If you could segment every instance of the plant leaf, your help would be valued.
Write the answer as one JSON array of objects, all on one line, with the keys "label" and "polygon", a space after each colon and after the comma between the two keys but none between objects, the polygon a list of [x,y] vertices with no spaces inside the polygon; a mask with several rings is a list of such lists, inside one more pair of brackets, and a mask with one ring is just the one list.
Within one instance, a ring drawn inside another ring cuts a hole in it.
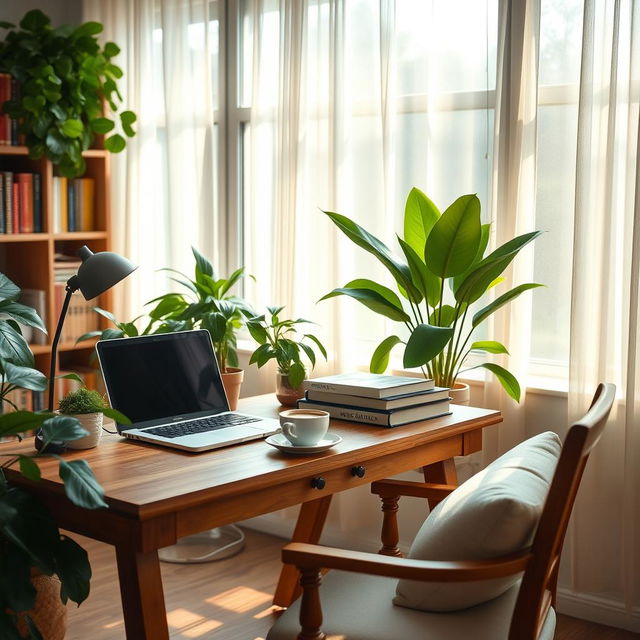
[{"label": "plant leaf", "polygon": [[73,540],[66,536],[62,536],[56,550],[56,572],[61,581],[61,588],[60,597],[64,603],[68,598],[80,605],[88,597],[90,588],[91,570],[87,552]]},{"label": "plant leaf", "polygon": [[98,134],[105,134],[114,129],[115,123],[111,120],[107,118],[103,117],[99,117],[91,120],[90,123],[91,130]]},{"label": "plant leaf", "polygon": [[105,416],[112,419],[117,423],[126,425],[131,424],[131,420],[127,416],[120,412],[110,407],[104,407],[101,411]]},{"label": "plant leaf", "polygon": [[436,275],[440,277],[452,277],[464,272],[472,263],[476,255],[481,240],[480,203],[476,195],[472,194],[460,197],[445,210],[433,227],[427,239],[425,247],[425,264]]},{"label": "plant leaf", "polygon": [[38,428],[45,420],[51,418],[52,414],[44,413],[35,413],[28,411],[19,410],[0,415],[0,436],[15,435]]},{"label": "plant leaf", "polygon": [[377,238],[345,216],[336,213],[323,211],[345,235],[357,245],[373,255],[384,265],[394,278],[398,284],[402,286],[409,294],[415,297],[419,297],[420,292],[416,289],[411,280],[411,274],[408,266],[395,258],[387,246]]},{"label": "plant leaf", "polygon": [[306,372],[303,365],[299,362],[294,362],[291,366],[289,370],[288,377],[289,382],[292,388],[298,389],[304,380],[306,375]]},{"label": "plant leaf", "polygon": [[491,303],[480,310],[473,316],[472,326],[475,327],[500,308],[518,296],[525,291],[539,287],[545,286],[537,283],[527,283],[518,286],[503,294],[491,302]]},{"label": "plant leaf", "polygon": [[68,119],[64,121],[61,127],[62,132],[66,137],[73,138],[79,138],[82,134],[84,126],[81,120],[75,119]]},{"label": "plant leaf", "polygon": [[455,292],[474,266],[481,261],[489,241],[491,226],[488,222],[487,224],[481,224],[481,238],[476,255],[469,268],[459,275],[454,277],[452,281],[450,281],[452,291]]},{"label": "plant leaf", "polygon": [[0,273],[0,299],[5,300],[17,300],[20,294],[20,288],[13,283],[4,273]]},{"label": "plant leaf", "polygon": [[119,134],[115,134],[105,139],[104,144],[105,148],[112,153],[119,153],[125,148],[126,144],[125,139]]},{"label": "plant leaf", "polygon": [[436,206],[420,189],[413,187],[409,193],[405,204],[404,225],[404,240],[414,251],[419,256],[423,256],[425,252],[426,239],[440,216],[440,212]]},{"label": "plant leaf", "polygon": [[425,324],[419,324],[413,331],[408,341],[405,349],[403,363],[405,367],[409,368],[422,366],[433,359],[442,351],[453,335],[453,329],[447,328],[437,327]]},{"label": "plant leaf", "polygon": [[10,362],[4,363],[5,373],[4,382],[15,385],[20,388],[36,391],[44,391],[48,386],[48,380],[46,376],[36,369],[15,365]]},{"label": "plant leaf", "polygon": [[521,392],[520,386],[514,375],[504,368],[494,363],[484,363],[478,366],[484,368],[492,372],[497,378],[509,396],[517,402],[520,402]]},{"label": "plant leaf", "polygon": [[434,326],[450,327],[456,316],[456,309],[450,305],[442,305],[440,314],[440,308],[433,310],[429,317],[429,323]]},{"label": "plant leaf", "polygon": [[317,337],[311,334],[305,334],[302,336],[308,338],[314,342],[322,354],[326,361],[328,358],[327,353],[325,348]]},{"label": "plant leaf", "polygon": [[0,357],[5,360],[21,366],[33,366],[34,362],[33,356],[26,341],[23,336],[6,322],[0,322]]},{"label": "plant leaf", "polygon": [[30,480],[35,481],[39,481],[41,477],[40,469],[38,465],[31,457],[27,456],[21,455],[19,459],[19,463],[20,471],[22,475]]},{"label": "plant leaf", "polygon": [[135,134],[132,124],[138,119],[135,113],[131,111],[123,111],[120,115],[121,122],[122,128],[125,134],[129,137],[133,137]]},{"label": "plant leaf", "polygon": [[59,474],[64,483],[65,492],[70,500],[76,505],[88,509],[92,509],[109,506],[103,500],[104,493],[101,487],[96,480],[88,464],[85,460],[73,460],[68,462],[61,459],[59,463]]},{"label": "plant leaf", "polygon": [[482,351],[494,354],[509,354],[508,350],[502,343],[495,341],[477,341],[472,343],[469,350],[475,350]]},{"label": "plant leaf", "polygon": [[214,279],[216,278],[214,270],[212,265],[196,248],[192,246],[192,252],[194,256],[196,263],[195,273],[196,281],[200,282],[199,275],[202,274],[208,275]]},{"label": "plant leaf", "polygon": [[371,373],[384,373],[388,366],[389,362],[390,353],[394,346],[395,346],[401,342],[400,337],[393,335],[384,339],[377,347],[372,355],[369,368]]},{"label": "plant leaf", "polygon": [[50,417],[42,423],[41,432],[45,442],[58,441],[71,441],[79,439],[88,435],[88,432],[82,428],[78,420],[74,417],[61,415],[57,415],[54,417]]},{"label": "plant leaf", "polygon": [[35,310],[35,309],[20,303],[13,301],[2,301],[0,304],[0,314],[5,314],[22,324],[37,328],[46,333],[47,331],[42,321]]},{"label": "plant leaf", "polygon": [[377,291],[369,288],[356,288],[345,287],[335,289],[327,295],[323,296],[322,300],[328,299],[340,295],[345,295],[354,298],[373,311],[391,319],[397,321],[406,322],[411,319],[404,311],[393,304],[385,297]]}]

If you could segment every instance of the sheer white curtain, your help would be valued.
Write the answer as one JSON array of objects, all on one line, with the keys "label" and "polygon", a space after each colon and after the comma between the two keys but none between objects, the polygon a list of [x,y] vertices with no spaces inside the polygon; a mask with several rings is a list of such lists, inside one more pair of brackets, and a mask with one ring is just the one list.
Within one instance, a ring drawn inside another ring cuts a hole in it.
[{"label": "sheer white curtain", "polygon": [[[535,230],[538,67],[540,24],[540,0],[514,0],[501,3],[499,18],[497,78],[492,198],[493,244],[499,246],[518,235]],[[499,311],[491,319],[490,336],[508,346],[511,355],[504,364],[522,383],[527,379],[530,357],[531,319],[531,294],[525,294]],[[521,403],[517,404],[507,397],[499,383],[492,375],[486,379],[484,392],[485,406],[500,409],[505,420],[497,429],[487,430],[484,436],[483,451],[489,461],[526,438],[525,410],[526,386],[522,384]],[[533,247],[527,247],[518,256],[504,275],[505,279],[499,294],[523,283],[532,281],[533,269]]]},{"label": "sheer white curtain", "polygon": [[125,104],[137,114],[136,136],[128,142],[127,151],[112,160],[112,219],[114,248],[141,266],[134,277],[115,290],[118,311],[126,321],[142,312],[141,304],[166,289],[166,276],[156,273],[157,268],[170,267],[191,271],[193,262],[190,246],[195,245],[219,265],[217,228],[216,135],[214,116],[218,45],[218,23],[210,13],[211,3],[207,0],[84,0],[84,19],[104,23],[104,39],[116,42],[122,50],[115,61],[125,72],[120,82]]},{"label": "sheer white curtain", "polygon": [[639,344],[640,212],[639,142],[640,64],[640,4],[632,0],[585,0],[579,111],[573,261],[570,368],[569,417],[571,421],[583,412],[599,380],[617,383],[619,398],[604,436],[589,461],[576,506],[572,528],[569,583],[572,590],[623,603],[630,617],[635,610],[636,630],[640,591],[640,373],[638,369]]},{"label": "sheer white curtain", "polygon": [[[444,210],[459,194],[479,192],[488,220],[492,119],[487,101],[495,79],[495,1],[458,0],[447,3],[404,0],[255,0],[247,3],[247,15],[253,26],[251,119],[247,139],[250,187],[246,192],[244,251],[248,271],[256,275],[257,283],[248,283],[248,296],[258,304],[286,304],[290,314],[314,319],[321,327],[333,357],[330,367],[336,370],[366,364],[379,340],[399,329],[349,299],[316,303],[324,294],[354,278],[365,277],[386,282],[385,270],[370,256],[342,237],[319,209],[346,214],[399,252],[394,233],[401,232],[405,198],[412,186],[420,187]],[[470,15],[470,21],[460,26],[460,12]],[[476,29],[477,23],[486,24],[488,30]]]}]

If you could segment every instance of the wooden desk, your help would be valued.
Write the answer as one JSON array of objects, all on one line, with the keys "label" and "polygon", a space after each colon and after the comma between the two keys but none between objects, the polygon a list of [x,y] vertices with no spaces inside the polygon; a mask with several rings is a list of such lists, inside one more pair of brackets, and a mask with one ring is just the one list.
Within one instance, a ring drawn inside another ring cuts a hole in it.
[{"label": "wooden desk", "polygon": [[[88,511],[75,507],[65,497],[55,461],[42,461],[42,482],[31,484],[12,473],[11,480],[30,487],[46,502],[62,528],[114,545],[116,551],[127,640],[169,640],[165,605],[157,549],[174,544],[181,537],[298,504],[302,505],[293,540],[316,543],[320,536],[332,494],[423,466],[426,480],[437,482],[456,482],[452,457],[481,450],[483,428],[501,422],[500,412],[454,405],[453,415],[391,429],[333,421],[329,430],[342,436],[344,441],[332,450],[313,456],[286,456],[260,440],[205,453],[193,454],[125,440],[117,436],[107,436],[96,449],[65,454],[70,459],[85,458],[104,489],[109,509]],[[259,415],[276,417],[279,409],[272,394],[242,400],[240,409]],[[276,604],[287,607],[294,595],[297,575],[290,569],[283,571],[274,599]],[[311,479],[320,475],[327,481],[323,490],[311,488]],[[367,470],[363,478],[352,475],[351,468],[361,464]],[[32,444],[25,442],[22,446],[27,450]]]}]

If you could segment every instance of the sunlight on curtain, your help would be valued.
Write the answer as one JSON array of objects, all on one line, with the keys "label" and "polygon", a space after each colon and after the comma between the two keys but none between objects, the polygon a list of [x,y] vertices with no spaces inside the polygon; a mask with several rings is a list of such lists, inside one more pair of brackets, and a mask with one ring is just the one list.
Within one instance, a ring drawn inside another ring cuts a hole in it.
[{"label": "sunlight on curtain", "polygon": [[244,44],[242,50],[251,53],[252,88],[243,90],[243,101],[252,107],[247,144],[250,184],[246,194],[244,249],[248,270],[257,275],[257,284],[248,286],[248,296],[258,304],[286,304],[291,315],[313,318],[320,324],[333,354],[332,369],[350,368],[367,363],[379,339],[399,329],[351,300],[315,303],[322,295],[354,278],[365,277],[388,282],[384,269],[370,256],[339,235],[320,209],[336,211],[352,218],[398,251],[395,232],[401,232],[405,198],[412,186],[419,186],[443,209],[462,193],[478,193],[488,220],[493,115],[491,103],[495,80],[497,1],[458,0],[451,2],[372,0],[248,0],[244,3],[245,21],[250,21],[251,46]]},{"label": "sunlight on curtain", "polygon": [[214,117],[217,97],[219,21],[210,12],[216,6],[207,0],[110,0],[84,0],[84,19],[101,21],[105,26],[104,39],[114,41],[122,48],[117,60],[124,72],[122,84],[124,103],[137,114],[136,135],[128,144],[126,152],[112,161],[112,217],[114,248],[141,266],[134,277],[114,290],[119,311],[126,321],[142,312],[141,304],[166,290],[167,276],[156,272],[165,266],[192,272],[191,244],[220,264],[217,252],[217,135]]},{"label": "sunlight on curtain", "polygon": [[576,504],[571,539],[571,589],[623,602],[629,614],[640,606],[640,464],[640,373],[637,367],[639,338],[638,289],[640,274],[640,179],[638,175],[640,79],[640,4],[631,0],[586,0],[585,6],[579,107],[571,318],[569,420],[582,414],[599,380],[617,384],[619,399],[602,440],[591,456]]}]

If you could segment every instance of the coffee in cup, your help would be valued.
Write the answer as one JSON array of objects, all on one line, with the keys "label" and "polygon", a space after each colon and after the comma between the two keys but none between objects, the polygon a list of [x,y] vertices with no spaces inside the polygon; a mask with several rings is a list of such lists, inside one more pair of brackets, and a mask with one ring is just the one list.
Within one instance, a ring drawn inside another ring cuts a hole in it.
[{"label": "coffee in cup", "polygon": [[293,409],[280,412],[280,423],[283,433],[293,446],[313,446],[318,444],[323,438],[327,432],[329,426],[330,414],[326,411],[311,409]]}]

